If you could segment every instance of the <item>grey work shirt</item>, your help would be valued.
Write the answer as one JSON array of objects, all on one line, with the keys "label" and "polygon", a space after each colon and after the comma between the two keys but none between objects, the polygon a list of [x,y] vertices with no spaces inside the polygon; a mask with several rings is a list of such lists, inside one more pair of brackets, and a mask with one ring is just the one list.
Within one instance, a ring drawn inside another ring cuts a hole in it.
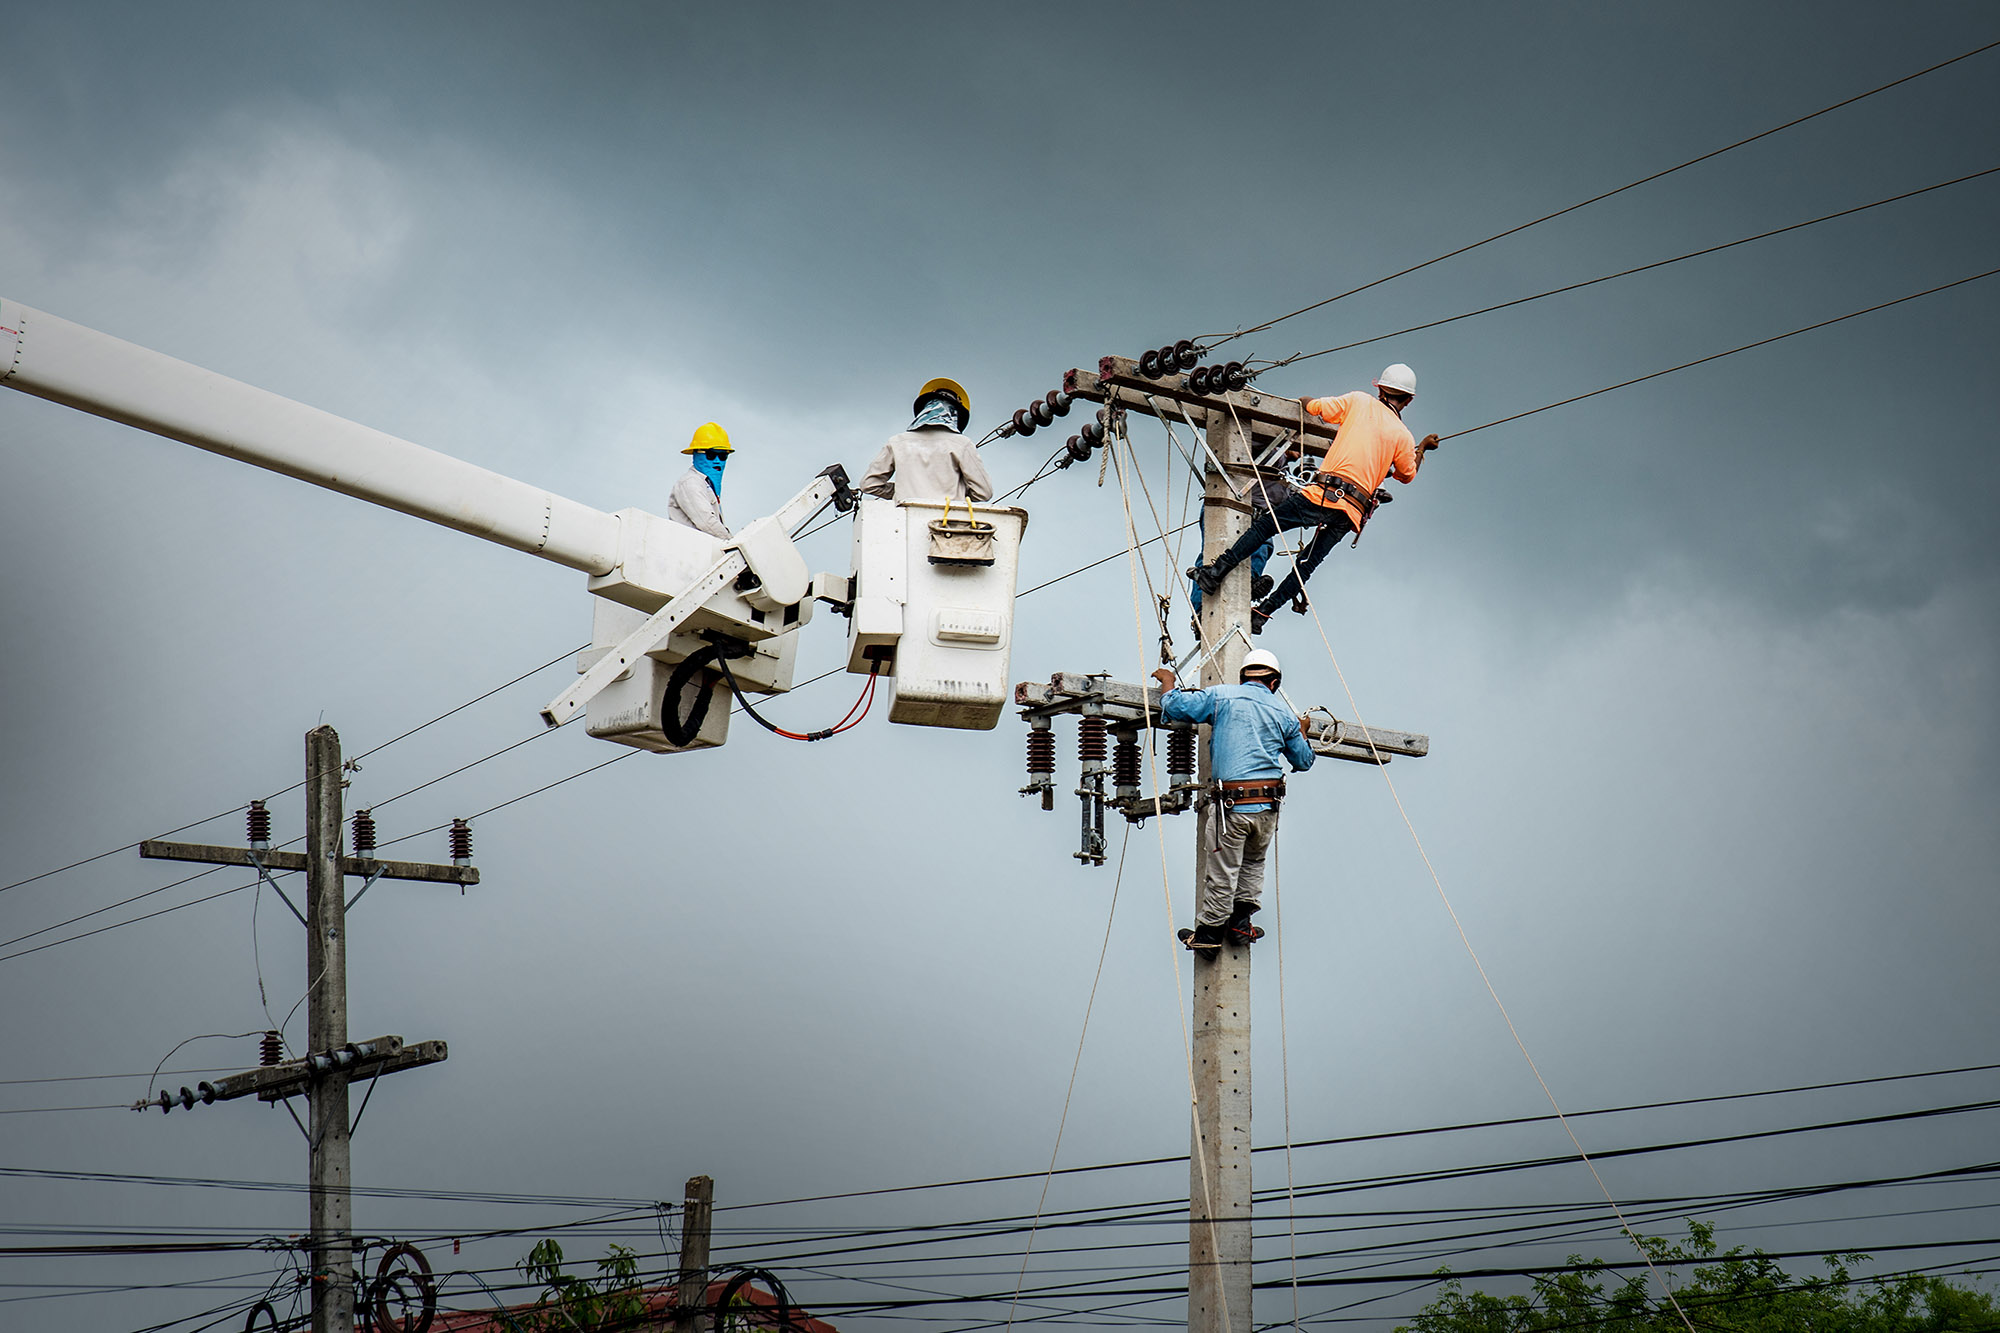
[{"label": "grey work shirt", "polygon": [[893,435],[880,450],[857,486],[864,493],[902,501],[990,500],[995,489],[973,443],[960,433],[939,427],[928,427]]},{"label": "grey work shirt", "polygon": [[731,540],[732,534],[724,522],[719,499],[706,477],[697,469],[691,466],[674,484],[665,517],[725,541]]}]

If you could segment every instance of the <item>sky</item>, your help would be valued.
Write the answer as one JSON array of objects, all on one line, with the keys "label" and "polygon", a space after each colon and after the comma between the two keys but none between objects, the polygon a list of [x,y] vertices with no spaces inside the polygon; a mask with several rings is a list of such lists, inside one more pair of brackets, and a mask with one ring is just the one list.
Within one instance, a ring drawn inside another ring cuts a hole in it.
[{"label": "sky", "polygon": [[[692,428],[716,419],[736,440],[723,506],[736,525],[774,509],[831,462],[858,473],[932,375],[968,385],[978,434],[1097,358],[1257,324],[1877,87],[2000,38],[1989,6],[1546,5],[1308,6],[0,5],[13,60],[0,159],[0,295],[604,508],[663,508]],[[1112,831],[1123,869],[1077,864],[1066,729],[1053,816],[1020,798],[1022,724],[963,733],[868,722],[828,744],[793,745],[737,720],[723,749],[626,761],[527,796],[625,751],[537,719],[589,632],[588,596],[574,572],[22,394],[0,395],[0,885],[229,811],[179,836],[236,843],[243,804],[299,780],[305,731],[327,722],[353,756],[548,662],[556,664],[362,760],[347,794],[393,839],[524,797],[476,820],[477,889],[380,883],[350,920],[351,1032],[449,1041],[449,1062],[382,1081],[354,1146],[356,1201],[359,1233],[419,1240],[439,1270],[478,1270],[494,1288],[542,1234],[587,1263],[618,1239],[666,1269],[683,1180],[715,1177],[720,1260],[767,1266],[844,1329],[979,1328],[1006,1303],[865,1311],[866,1301],[1010,1290],[1022,1265],[1018,1227],[966,1261],[938,1246],[804,1258],[813,1228],[884,1230],[1185,1197],[1178,1165],[1041,1179],[1038,1170],[1184,1154],[1191,820]],[[1270,370],[1258,387],[1286,396],[1362,389],[1392,359],[1416,367],[1415,431],[1458,434],[1313,584],[1325,630],[1282,611],[1266,633],[1295,700],[1433,738],[1427,759],[1314,768],[1284,807],[1271,938],[1256,947],[1256,1143],[1270,1145],[1726,1094],[1994,1064],[2000,563],[1994,545],[1995,278],[1485,430],[1485,423],[1994,268],[2000,186],[1989,176],[1685,263]],[[1,891],[0,1328],[232,1327],[267,1288],[296,1308],[283,1253],[49,1256],[12,1247],[296,1235],[301,1193],[20,1174],[45,1171],[301,1184],[306,1152],[289,1117],[259,1104],[133,1115],[153,1070],[242,1069],[305,988],[298,923],[233,871],[192,882],[127,850]],[[2000,164],[1998,49],[1228,345],[1230,356],[1312,353],[1934,185]],[[1992,1110],[1604,1160],[1603,1187],[1624,1203],[1944,1171],[1990,1158]],[[1705,1216],[1729,1243],[1793,1252],[1938,1243],[1880,1263],[1991,1266],[2000,1193],[1982,1176],[1731,1211],[1662,1204],[1658,1235]],[[1157,545],[1021,599],[1012,674],[1151,669],[1156,631],[1133,587],[1177,581]],[[1591,1152],[1979,1103],[2000,1094],[1994,1070],[1571,1121]],[[1575,1153],[1560,1125],[1544,1123],[1298,1151],[1298,1186]],[[1023,590],[1125,548],[1117,480],[1075,467],[1028,490]],[[1389,1211],[1604,1202],[1575,1163],[1353,1196],[1370,1229]],[[1303,1275],[1374,1261],[1388,1274],[1632,1255],[1606,1224],[1507,1248],[1450,1245],[1430,1213],[1423,1242],[1386,1256],[1300,1259]],[[1173,1209],[1115,1233],[1153,1242],[1089,1270],[1074,1229],[1039,1229],[1025,1284],[1176,1285]],[[1306,1326],[1406,1321],[1433,1287],[1302,1288]],[[1279,1282],[1308,1202],[1259,1202],[1258,1280]],[[859,689],[839,674],[770,705],[788,726],[829,725]],[[1187,477],[1154,424],[1132,438],[1153,498],[1179,513]],[[752,1210],[740,1205],[1016,1173],[1018,1181]],[[1056,438],[987,446],[1002,488],[1028,481]],[[800,679],[840,663],[839,621],[822,615],[801,642]],[[1172,1299],[1071,1322],[1181,1321]],[[814,569],[846,568],[839,527],[804,544]],[[303,831],[295,791],[273,801],[279,842]],[[1292,1317],[1283,1285],[1259,1293],[1259,1327]],[[1284,1185],[1284,1153],[1258,1157],[1259,1189]],[[492,1304],[463,1274],[445,1304]],[[399,854],[445,859],[437,831]]]}]

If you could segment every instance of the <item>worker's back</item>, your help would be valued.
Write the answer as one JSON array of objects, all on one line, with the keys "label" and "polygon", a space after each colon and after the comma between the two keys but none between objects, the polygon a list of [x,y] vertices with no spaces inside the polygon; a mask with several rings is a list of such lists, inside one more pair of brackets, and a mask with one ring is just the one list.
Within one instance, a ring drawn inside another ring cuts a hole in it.
[{"label": "worker's back", "polygon": [[1293,769],[1302,770],[1311,767],[1313,756],[1300,731],[1297,719],[1274,691],[1261,684],[1219,685],[1196,691],[1175,691],[1164,698],[1163,713],[1168,722],[1211,722],[1212,774],[1216,781],[1231,782],[1283,776],[1281,758],[1290,760]]},{"label": "worker's back", "polygon": [[958,432],[936,427],[903,431],[887,440],[856,487],[863,492],[903,501],[988,500],[994,495],[994,487],[972,442]]}]

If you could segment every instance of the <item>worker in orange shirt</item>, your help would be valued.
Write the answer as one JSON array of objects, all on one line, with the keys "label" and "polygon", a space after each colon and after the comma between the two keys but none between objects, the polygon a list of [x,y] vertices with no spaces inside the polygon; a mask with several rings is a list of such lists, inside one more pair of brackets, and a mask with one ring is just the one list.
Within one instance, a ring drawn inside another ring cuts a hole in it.
[{"label": "worker in orange shirt", "polygon": [[1260,631],[1277,607],[1301,594],[1303,584],[1344,536],[1359,532],[1377,505],[1376,492],[1390,474],[1403,484],[1414,480],[1424,454],[1439,445],[1434,433],[1417,442],[1400,418],[1415,396],[1415,374],[1409,366],[1399,363],[1388,366],[1376,380],[1374,397],[1358,390],[1338,397],[1300,399],[1305,412],[1340,427],[1311,481],[1301,489],[1288,489],[1267,508],[1259,508],[1246,532],[1210,565],[1198,563],[1186,572],[1205,593],[1214,594],[1227,574],[1279,531],[1312,528],[1314,533],[1300,551],[1286,580],[1252,610],[1252,631]]}]

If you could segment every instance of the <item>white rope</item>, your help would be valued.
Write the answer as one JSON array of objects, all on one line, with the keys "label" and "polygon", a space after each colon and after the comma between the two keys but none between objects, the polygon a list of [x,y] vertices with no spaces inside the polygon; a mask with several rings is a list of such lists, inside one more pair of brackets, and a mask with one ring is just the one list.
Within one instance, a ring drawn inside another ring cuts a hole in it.
[{"label": "white rope", "polygon": [[[1170,947],[1187,1078],[1196,1169],[1202,1184],[1203,1207],[1208,1229],[1210,1254],[1219,1254],[1204,1135],[1201,1128],[1186,994],[1181,982],[1177,944]],[[1118,471],[1126,530],[1134,612],[1135,642],[1141,669],[1141,698],[1148,738],[1153,730],[1150,694],[1144,687],[1145,658],[1143,619],[1138,599],[1138,538],[1123,467],[1120,461]],[[1151,744],[1144,747],[1156,801],[1154,821],[1159,850],[1162,886],[1169,938],[1173,937],[1175,921],[1164,841],[1164,819],[1159,816],[1158,799],[1161,788],[1156,751]],[[1225,1286],[1218,1281],[1225,1333],[1231,1333],[1232,1325]],[[1117,462],[1115,439],[1107,437],[1106,448]],[[1130,451],[1129,437],[1121,433]]]},{"label": "white rope", "polygon": [[1575,1150],[1648,1269],[1659,1282],[1669,1302],[1690,1333],[1696,1333],[1664,1272],[1659,1269],[1622,1212],[1549,1087],[1477,954],[1403,803],[1376,744],[1335,655],[1315,602],[1301,577],[1299,583],[1300,595],[1310,611],[1328,657],[1403,823],[1408,831],[1459,938],[1517,1046]]}]

